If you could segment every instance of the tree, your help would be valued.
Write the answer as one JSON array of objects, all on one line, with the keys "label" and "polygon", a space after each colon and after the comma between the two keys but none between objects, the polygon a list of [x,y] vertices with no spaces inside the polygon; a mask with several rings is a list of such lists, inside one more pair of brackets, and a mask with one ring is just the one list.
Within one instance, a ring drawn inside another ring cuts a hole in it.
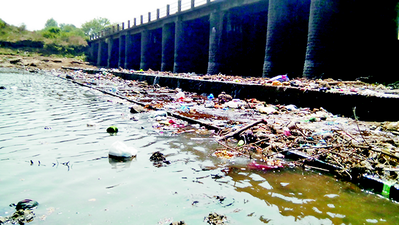
[{"label": "tree", "polygon": [[59,25],[60,29],[64,32],[71,32],[77,29],[75,25],[71,24],[68,24],[62,23],[60,24]]},{"label": "tree", "polygon": [[61,29],[57,27],[52,26],[50,27],[49,27],[41,31],[43,36],[46,38],[54,39],[58,37],[60,35],[61,31]]},{"label": "tree", "polygon": [[0,20],[0,29],[3,28],[5,28],[7,24],[8,23],[5,23],[1,18]]},{"label": "tree", "polygon": [[26,26],[23,22],[18,28],[19,31],[21,32],[26,31]]},{"label": "tree", "polygon": [[94,34],[99,32],[111,24],[109,20],[109,19],[100,17],[87,22],[83,24],[82,25],[82,30],[84,31],[85,35],[90,36]]},{"label": "tree", "polygon": [[45,24],[45,28],[54,27],[58,27],[58,23],[52,18],[50,18],[50,20],[49,18]]}]

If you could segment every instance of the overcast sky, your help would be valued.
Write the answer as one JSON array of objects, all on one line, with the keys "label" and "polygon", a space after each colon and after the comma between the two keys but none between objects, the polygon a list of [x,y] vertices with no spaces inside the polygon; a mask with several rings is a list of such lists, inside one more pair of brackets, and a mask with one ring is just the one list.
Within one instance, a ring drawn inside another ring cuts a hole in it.
[{"label": "overcast sky", "polygon": [[[125,23],[129,20],[133,21],[133,18],[138,18],[142,15],[148,15],[148,12],[156,12],[157,7],[165,9],[167,4],[177,5],[177,0],[95,0],[69,0],[65,1],[53,0],[1,0],[0,14],[0,18],[9,24],[19,26],[24,23],[29,31],[43,29],[46,22],[49,18],[54,18],[58,24],[64,23],[68,24],[72,24],[79,27],[84,23],[98,17],[108,18],[113,23]],[[187,4],[191,0],[183,0],[183,4]],[[196,0],[199,2],[204,0]]]}]

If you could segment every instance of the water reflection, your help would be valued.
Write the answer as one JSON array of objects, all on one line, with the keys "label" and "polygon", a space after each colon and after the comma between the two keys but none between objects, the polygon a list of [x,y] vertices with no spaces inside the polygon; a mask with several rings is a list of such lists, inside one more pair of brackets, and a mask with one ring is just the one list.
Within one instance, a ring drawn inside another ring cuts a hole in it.
[{"label": "water reflection", "polygon": [[136,161],[136,157],[132,158],[117,159],[109,157],[108,156],[108,161],[111,166],[112,169],[123,169],[121,168],[127,169],[125,168],[130,168],[132,162],[135,161]]}]

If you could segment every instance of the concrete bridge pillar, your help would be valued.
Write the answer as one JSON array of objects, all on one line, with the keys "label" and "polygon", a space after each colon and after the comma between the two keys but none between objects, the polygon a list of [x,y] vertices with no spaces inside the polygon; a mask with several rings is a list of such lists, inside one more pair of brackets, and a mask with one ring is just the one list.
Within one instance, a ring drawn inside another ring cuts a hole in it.
[{"label": "concrete bridge pillar", "polygon": [[184,55],[185,41],[184,24],[180,17],[178,18],[175,23],[175,42],[174,47],[175,45],[174,52],[174,63],[173,72],[176,73],[184,72],[185,69],[183,65],[186,59],[187,60]]},{"label": "concrete bridge pillar", "polygon": [[[398,34],[397,30],[398,26],[398,0],[389,0],[376,2],[371,0],[364,0],[353,5],[350,17],[352,21],[351,26],[347,29],[352,33],[344,39],[349,43],[349,47],[343,50],[344,55],[351,55],[347,60],[352,63],[348,66],[353,69],[350,73],[344,74],[348,77],[353,79],[359,77],[368,77],[370,82],[394,82],[399,80],[398,76],[399,48]],[[349,48],[351,52],[347,52]]]},{"label": "concrete bridge pillar", "polygon": [[107,39],[108,49],[107,48],[107,53],[108,57],[107,58],[107,62],[106,67],[110,68],[112,63],[111,62],[112,58],[112,54],[113,38],[111,37]]},{"label": "concrete bridge pillar", "polygon": [[108,38],[108,58],[107,67],[110,68],[116,68],[118,67],[119,55],[119,38],[115,38],[115,40],[112,36]]},{"label": "concrete bridge pillar", "polygon": [[244,31],[243,20],[238,16],[234,13],[227,11],[225,21],[226,26],[224,32],[226,37],[223,40],[223,45],[225,46],[224,51],[226,57],[222,60],[229,66],[226,66],[225,71],[221,72],[234,75],[242,75],[244,71],[242,69],[242,60],[244,53]]},{"label": "concrete bridge pillar", "polygon": [[126,42],[125,57],[126,58],[125,63],[125,68],[129,69],[133,69],[137,70],[140,69],[141,55],[141,34],[139,33],[137,34],[127,34],[126,38]]},{"label": "concrete bridge pillar", "polygon": [[310,3],[310,0],[269,0],[268,16],[268,20],[265,55],[263,69],[263,76],[271,76],[288,73],[292,76],[298,76],[302,74],[304,58],[306,47],[307,33]]},{"label": "concrete bridge pillar", "polygon": [[[88,42],[88,51],[87,58],[88,62],[95,63],[96,63],[97,59],[98,51],[97,53],[98,49],[98,43],[94,42]],[[90,36],[90,41],[92,37],[93,36]]]},{"label": "concrete bridge pillar", "polygon": [[125,68],[125,61],[126,45],[126,35],[121,35],[119,39],[119,44],[118,63],[118,68]]},{"label": "concrete bridge pillar", "polygon": [[151,54],[150,60],[151,58],[150,68],[157,71],[161,70],[162,58],[162,27],[154,30],[151,30],[150,37],[150,46],[151,44],[150,51],[151,49],[150,56]]},{"label": "concrete bridge pillar", "polygon": [[[129,33],[127,33],[125,37],[125,61],[124,68],[129,69],[131,69],[132,68],[131,61],[132,56],[130,50],[131,52],[132,46],[132,35]],[[129,22],[129,26],[130,28],[130,24]]]},{"label": "concrete bridge pillar", "polygon": [[174,68],[174,72],[178,73],[183,72],[193,72],[203,74],[207,72],[208,59],[209,47],[209,17],[205,16],[200,18],[183,22],[178,18],[175,25],[175,41]]},{"label": "concrete bridge pillar", "polygon": [[150,32],[149,30],[145,30],[141,32],[141,54],[140,69],[144,70],[148,70],[150,68],[149,65],[149,61],[151,56],[149,55],[150,47]]},{"label": "concrete bridge pillar", "polygon": [[98,44],[98,49],[97,53],[98,51],[96,62],[96,66],[100,67],[101,65],[101,58],[103,57],[104,53],[102,49],[103,47],[103,42],[101,39]]},{"label": "concrete bridge pillar", "polygon": [[161,68],[161,58],[162,52],[161,54],[162,44],[162,29],[157,29],[153,30],[146,30],[142,31],[141,42],[141,58],[140,69],[146,70],[150,69],[155,70],[160,70]]},{"label": "concrete bridge pillar", "polygon": [[99,59],[98,61],[100,54],[100,47],[101,41],[97,41],[95,45],[92,45],[92,48],[96,48],[97,49],[93,49],[93,65],[99,66]]},{"label": "concrete bridge pillar", "polygon": [[219,11],[210,14],[209,22],[210,22],[209,48],[209,55],[207,73],[210,74],[217,74],[219,73],[222,66],[223,51],[222,44],[223,24],[224,12]]},{"label": "concrete bridge pillar", "polygon": [[170,23],[168,24],[164,24],[162,28],[162,54],[161,71],[173,71],[174,55],[174,50],[175,42],[174,44],[175,32],[175,25],[174,23]]},{"label": "concrete bridge pillar", "polygon": [[[309,26],[305,64],[303,72],[303,76],[310,78],[320,77],[325,75],[330,76],[329,69],[333,63],[332,60],[339,54],[334,50],[339,47],[337,44],[339,36],[337,28],[341,25],[339,19],[341,9],[340,6],[340,0],[312,0],[310,9]],[[335,65],[339,67],[339,64]]]},{"label": "concrete bridge pillar", "polygon": [[108,58],[108,45],[106,41],[105,40],[101,40],[98,45],[98,49],[97,64],[98,67],[105,67],[107,66]]}]

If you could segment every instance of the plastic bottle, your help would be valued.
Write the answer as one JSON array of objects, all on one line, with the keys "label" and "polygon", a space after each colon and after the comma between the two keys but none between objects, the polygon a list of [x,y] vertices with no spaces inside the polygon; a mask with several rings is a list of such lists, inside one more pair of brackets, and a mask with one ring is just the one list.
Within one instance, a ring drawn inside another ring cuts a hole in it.
[{"label": "plastic bottle", "polygon": [[207,98],[208,99],[205,103],[205,107],[208,108],[214,108],[214,104],[215,105],[213,101],[214,97],[215,96],[211,93]]},{"label": "plastic bottle", "polygon": [[289,76],[288,78],[287,74],[283,75],[279,75],[272,78],[271,77],[269,81],[271,82],[276,81],[282,82],[289,81]]}]

